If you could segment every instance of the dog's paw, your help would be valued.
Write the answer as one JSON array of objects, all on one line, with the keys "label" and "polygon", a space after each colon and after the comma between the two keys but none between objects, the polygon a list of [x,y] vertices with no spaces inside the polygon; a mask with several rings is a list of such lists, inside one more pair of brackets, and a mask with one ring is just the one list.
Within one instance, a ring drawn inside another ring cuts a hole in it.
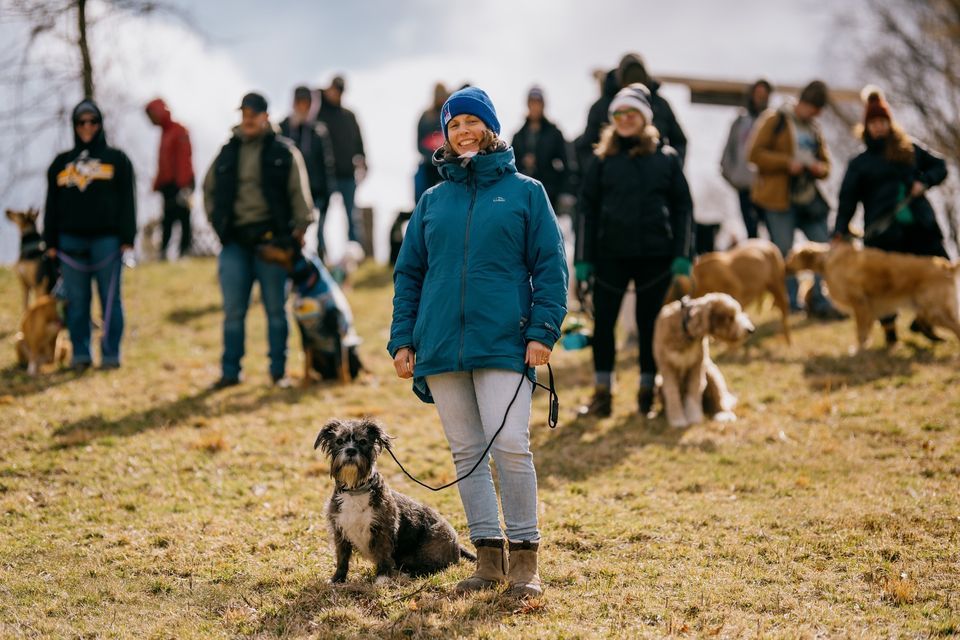
[{"label": "dog's paw", "polygon": [[712,418],[715,421],[724,423],[729,422],[733,422],[737,420],[737,416],[731,411],[722,411],[715,414]]},{"label": "dog's paw", "polygon": [[329,584],[341,584],[345,583],[346,576],[334,575],[329,580]]},{"label": "dog's paw", "polygon": [[383,586],[391,583],[392,580],[390,576],[386,575],[379,575],[374,579],[374,584],[378,586]]},{"label": "dog's paw", "polygon": [[684,418],[682,419],[673,419],[669,420],[669,423],[672,428],[676,428],[680,429],[688,427],[689,425],[688,421]]}]

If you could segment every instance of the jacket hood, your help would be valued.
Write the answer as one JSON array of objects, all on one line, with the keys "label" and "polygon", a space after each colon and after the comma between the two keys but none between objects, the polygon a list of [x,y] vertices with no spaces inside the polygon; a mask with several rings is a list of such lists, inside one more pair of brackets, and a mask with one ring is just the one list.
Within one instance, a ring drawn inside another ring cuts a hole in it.
[{"label": "jacket hood", "polygon": [[613,69],[608,72],[604,80],[602,93],[606,98],[611,98],[620,90],[620,82],[619,84],[617,69]]},{"label": "jacket hood", "polygon": [[483,186],[491,184],[497,181],[507,174],[516,173],[515,156],[512,146],[505,149],[479,154],[467,159],[448,160],[444,159],[444,148],[442,147],[434,153],[433,162],[443,177],[452,182],[466,182],[475,176],[478,186]]},{"label": "jacket hood", "polygon": [[[106,142],[102,111],[94,101],[90,99],[84,99],[74,107],[72,112],[71,123],[73,130],[75,148],[81,150],[92,150],[99,149],[106,146]],[[88,143],[84,143],[80,138],[76,131],[76,122],[83,113],[93,113],[101,123],[98,131],[92,140]]]},{"label": "jacket hood", "polygon": [[621,60],[616,70],[617,80],[620,87],[633,83],[638,82],[649,86],[652,79],[647,72],[643,59],[639,54],[633,53],[627,53]]},{"label": "jacket hood", "polygon": [[163,100],[158,98],[153,100],[146,105],[146,111],[158,125],[165,128],[172,122],[172,117],[168,107]]}]

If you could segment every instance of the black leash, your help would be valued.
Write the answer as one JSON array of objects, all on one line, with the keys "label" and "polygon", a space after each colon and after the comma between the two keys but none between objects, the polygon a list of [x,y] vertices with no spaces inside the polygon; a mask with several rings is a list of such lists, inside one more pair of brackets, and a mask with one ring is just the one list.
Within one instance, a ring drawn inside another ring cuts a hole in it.
[{"label": "black leash", "polygon": [[[524,372],[510,402],[507,407],[501,424],[474,466],[464,475],[440,487],[433,487],[426,484],[408,472],[394,454],[389,445],[385,448],[405,475],[410,479],[421,486],[435,492],[443,490],[457,484],[471,475],[487,457],[492,446],[497,437],[505,426],[506,420],[524,382],[527,378]],[[550,404],[548,424],[551,429],[555,429],[558,425],[559,407],[559,399],[556,392],[554,376],[551,365],[547,363],[549,375],[549,387],[537,382],[532,382],[536,387],[540,387],[548,391],[550,395]]]}]

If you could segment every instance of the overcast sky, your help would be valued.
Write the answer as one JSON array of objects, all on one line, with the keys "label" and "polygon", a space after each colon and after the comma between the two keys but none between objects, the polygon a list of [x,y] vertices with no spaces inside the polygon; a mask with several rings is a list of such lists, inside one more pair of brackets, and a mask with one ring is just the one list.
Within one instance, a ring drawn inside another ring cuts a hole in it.
[{"label": "overcast sky", "polygon": [[[348,78],[344,104],[355,111],[362,127],[371,171],[358,193],[358,203],[374,206],[382,236],[397,211],[412,206],[412,177],[416,169],[415,126],[438,80],[455,87],[469,81],[490,93],[508,141],[523,122],[526,90],[534,83],[544,87],[548,114],[571,140],[582,132],[588,108],[598,95],[591,71],[615,66],[624,52],[641,52],[652,74],[691,75],[750,81],[762,75],[777,83],[802,84],[816,76],[834,84],[858,87],[871,78],[859,78],[852,56],[840,55],[837,34],[844,17],[830,0],[716,2],[712,0],[678,0],[668,3],[631,0],[558,1],[500,0],[472,3],[373,0],[352,2],[314,2],[235,0],[196,3],[178,0],[196,29],[165,16],[113,18],[94,27],[91,38],[100,71],[98,88],[110,140],[133,156],[141,186],[140,223],[159,214],[160,200],[145,190],[153,176],[158,132],[146,120],[140,107],[156,95],[166,98],[176,118],[192,130],[195,168],[200,179],[237,118],[236,108],[244,92],[258,89],[267,95],[276,122],[288,113],[293,86],[302,83],[324,87],[337,72]],[[670,100],[690,140],[687,169],[699,220],[716,220],[736,212],[735,198],[719,177],[718,160],[734,109],[691,105],[684,87],[665,86],[661,92]],[[64,124],[52,131],[30,132],[25,153],[41,170],[6,193],[4,207],[42,206],[45,189],[42,172],[55,152],[71,146],[69,127]],[[14,259],[16,241],[5,219],[0,224],[0,262]],[[339,235],[343,228],[342,213],[334,206],[327,234]],[[0,22],[0,36],[23,36],[24,26]],[[867,1],[855,0],[841,5],[851,15]],[[49,43],[40,50],[50,57],[63,49]],[[0,87],[0,96],[7,102],[11,90]]]}]

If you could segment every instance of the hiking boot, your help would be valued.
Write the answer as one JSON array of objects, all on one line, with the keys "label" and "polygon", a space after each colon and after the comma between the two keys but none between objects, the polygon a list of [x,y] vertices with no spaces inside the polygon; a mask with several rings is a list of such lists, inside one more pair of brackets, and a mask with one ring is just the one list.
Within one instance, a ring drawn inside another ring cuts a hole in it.
[{"label": "hiking boot", "polygon": [[292,380],[288,377],[284,376],[275,377],[271,376],[272,386],[279,389],[288,389],[293,388],[294,385]]},{"label": "hiking boot", "polygon": [[827,321],[845,320],[848,316],[829,303],[825,303],[821,305],[813,308],[808,311],[808,318]]},{"label": "hiking boot", "polygon": [[538,572],[538,556],[539,542],[532,542],[528,541],[518,542],[510,541],[509,546],[510,553],[509,560],[509,572],[507,580],[509,585],[508,594],[517,597],[537,597],[543,594],[542,584]]},{"label": "hiking boot", "polygon": [[477,568],[472,575],[458,583],[453,590],[457,593],[464,593],[495,588],[500,584],[506,581],[508,562],[505,541],[499,538],[481,539],[474,542],[477,553]]},{"label": "hiking boot", "polygon": [[912,332],[921,334],[922,335],[932,342],[942,342],[945,340],[934,332],[933,326],[918,317],[913,320],[909,327]]},{"label": "hiking boot", "polygon": [[644,416],[648,416],[653,412],[654,395],[654,391],[653,387],[645,386],[641,386],[638,393],[638,405],[639,413]]},{"label": "hiking boot", "polygon": [[583,405],[578,409],[578,415],[586,417],[609,417],[612,412],[612,395],[610,389],[605,386],[598,385],[595,389],[593,396],[589,404]]},{"label": "hiking boot", "polygon": [[240,379],[237,377],[233,377],[223,376],[211,385],[211,390],[218,390],[234,386],[240,384]]}]

